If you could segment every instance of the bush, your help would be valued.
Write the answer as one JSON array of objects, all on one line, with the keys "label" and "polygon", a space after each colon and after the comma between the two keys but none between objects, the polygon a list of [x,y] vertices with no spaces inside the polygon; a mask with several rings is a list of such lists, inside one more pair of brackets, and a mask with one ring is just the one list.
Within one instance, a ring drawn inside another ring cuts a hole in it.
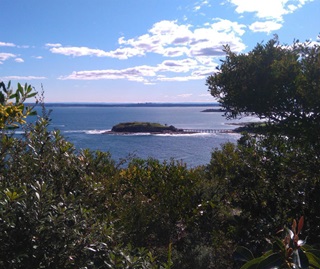
[{"label": "bush", "polygon": [[320,178],[316,171],[319,166],[319,160],[313,150],[307,149],[289,141],[283,136],[272,136],[255,138],[250,136],[243,136],[237,146],[228,144],[220,150],[213,152],[211,162],[208,168],[209,173],[220,185],[221,193],[224,197],[222,202],[234,209],[235,214],[231,224],[234,228],[233,239],[238,244],[249,247],[255,255],[261,255],[268,245],[264,239],[271,236],[298,216],[302,214],[306,217],[306,232],[312,240],[312,244],[319,242],[319,231],[316,223],[319,217],[317,208]]},{"label": "bush", "polygon": [[1,154],[2,164],[0,176],[0,264],[2,268],[105,268],[109,264],[111,268],[136,268],[143,264],[152,265],[151,257],[148,251],[141,249],[133,249],[123,244],[120,233],[114,229],[113,212],[108,210],[106,204],[108,194],[105,183],[114,175],[117,169],[109,154],[98,152],[93,153],[85,151],[78,154],[72,144],[66,141],[58,131],[49,132],[47,128],[49,121],[45,118],[40,118],[37,122],[29,127],[22,138],[2,134]]}]

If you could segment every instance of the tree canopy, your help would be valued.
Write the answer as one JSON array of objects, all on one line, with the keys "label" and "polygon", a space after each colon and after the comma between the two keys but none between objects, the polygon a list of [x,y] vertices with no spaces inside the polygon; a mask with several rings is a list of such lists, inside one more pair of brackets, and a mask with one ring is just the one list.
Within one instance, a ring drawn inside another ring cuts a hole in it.
[{"label": "tree canopy", "polygon": [[226,59],[222,63],[217,72],[207,78],[207,85],[212,96],[218,100],[226,111],[226,118],[238,118],[243,116],[254,115],[262,119],[270,120],[268,121],[286,125],[286,130],[300,130],[306,127],[311,128],[313,131],[318,129],[320,121],[320,45],[317,43],[307,42],[301,43],[297,40],[291,45],[280,45],[276,37],[265,43],[258,43],[253,50],[247,53],[237,54],[231,51],[229,46],[225,46]]}]

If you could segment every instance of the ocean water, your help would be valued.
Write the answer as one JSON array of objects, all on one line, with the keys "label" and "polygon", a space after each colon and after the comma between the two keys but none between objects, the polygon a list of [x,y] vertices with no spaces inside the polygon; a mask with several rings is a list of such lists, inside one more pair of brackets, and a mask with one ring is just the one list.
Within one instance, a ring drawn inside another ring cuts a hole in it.
[{"label": "ocean water", "polygon": [[[201,111],[214,107],[208,106],[144,107],[108,106],[64,105],[52,105],[46,108],[52,110],[50,117],[52,118],[50,128],[59,129],[65,138],[74,144],[77,149],[85,149],[98,150],[110,152],[113,159],[117,161],[123,158],[134,155],[135,157],[146,158],[150,157],[158,159],[162,161],[172,159],[182,161],[190,167],[194,167],[200,165],[205,165],[209,163],[212,151],[216,148],[220,148],[223,143],[230,142],[235,142],[241,137],[237,134],[223,133],[204,133],[176,135],[143,134],[121,135],[104,134],[105,131],[111,130],[112,126],[121,122],[140,121],[157,122],[163,124],[173,125],[178,128],[187,129],[232,129],[236,127],[229,124],[237,121],[234,120],[229,122],[223,117],[223,113],[219,112],[203,112]],[[243,121],[250,121],[255,119],[248,118]]]}]

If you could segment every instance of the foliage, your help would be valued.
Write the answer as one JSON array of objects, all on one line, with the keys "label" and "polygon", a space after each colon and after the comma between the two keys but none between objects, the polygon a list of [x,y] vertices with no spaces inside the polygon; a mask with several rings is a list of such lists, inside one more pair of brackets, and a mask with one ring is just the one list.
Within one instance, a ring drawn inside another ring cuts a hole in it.
[{"label": "foliage", "polygon": [[296,220],[293,220],[292,231],[285,227],[285,236],[283,240],[280,240],[278,237],[274,238],[273,242],[269,241],[272,245],[272,249],[268,251],[263,255],[261,257],[255,258],[249,249],[242,247],[238,247],[235,252],[235,258],[242,261],[247,262],[240,269],[248,269],[252,268],[259,269],[259,268],[263,269],[274,268],[274,269],[281,268],[320,268],[320,251],[312,248],[312,247],[305,244],[305,241],[299,239],[299,234],[302,229],[304,221],[302,216],[299,221],[298,226]]},{"label": "foliage", "polygon": [[[232,260],[232,253],[237,246],[242,245],[241,252],[249,253],[245,248],[250,248],[253,256],[258,257],[267,250],[268,245],[264,238],[269,238],[283,226],[301,214],[305,216],[303,236],[313,245],[320,242],[319,214],[320,190],[319,166],[320,152],[317,144],[306,143],[275,133],[256,136],[244,134],[237,144],[228,143],[213,151],[210,164],[189,169],[183,162],[172,160],[160,161],[150,158],[145,160],[134,158],[117,164],[107,152],[74,149],[74,145],[66,140],[58,130],[50,131],[50,115],[43,106],[43,114],[32,124],[24,126],[24,135],[2,132],[0,142],[0,268],[9,268],[187,268],[209,269],[216,268],[240,268],[240,264]],[[313,258],[317,261],[318,252],[303,245],[300,249],[305,252],[309,260]],[[17,123],[14,112],[8,116],[3,130]],[[287,246],[276,240],[277,251],[288,251]],[[298,223],[297,235],[302,228]]]},{"label": "foliage", "polygon": [[84,151],[78,154],[73,145],[65,140],[58,131],[48,131],[49,122],[48,115],[38,118],[36,123],[27,127],[24,136],[2,134],[1,145],[0,194],[0,268],[160,268],[161,266],[147,249],[143,248],[138,249],[122,243],[122,234],[113,227],[116,219],[112,218],[113,212],[107,210],[105,202],[108,194],[105,190],[105,180],[110,180],[117,170],[115,164],[108,153]]},{"label": "foliage", "polygon": [[223,145],[221,150],[214,151],[207,169],[212,180],[219,182],[220,190],[220,202],[234,211],[234,217],[227,223],[234,228],[229,238],[238,244],[250,247],[256,257],[265,251],[267,244],[263,238],[268,238],[287,223],[302,213],[305,217],[306,231],[312,244],[319,244],[318,207],[320,191],[319,187],[320,179],[318,174],[320,146],[319,142],[320,134],[320,115],[319,111],[320,89],[320,45],[309,42],[301,43],[296,40],[292,46],[280,46],[276,37],[265,44],[257,44],[255,48],[246,54],[234,54],[227,45],[225,48],[226,58],[222,63],[217,73],[207,78],[207,84],[211,93],[221,104],[224,109],[226,118],[236,118],[244,116],[253,115],[266,120],[265,125],[260,125],[260,135],[243,134],[237,145],[229,144]]},{"label": "foliage", "polygon": [[141,122],[126,122],[124,123],[120,123],[112,127],[112,131],[115,132],[175,132],[182,131],[178,129],[171,125],[170,126],[159,124],[161,123]]},{"label": "foliage", "polygon": [[31,85],[24,84],[24,88],[19,82],[15,93],[10,87],[10,81],[7,86],[2,82],[0,82],[0,129],[8,129],[17,128],[19,124],[24,124],[27,116],[36,114],[32,107],[24,105],[24,102],[28,99],[33,97],[37,94],[34,90]]},{"label": "foliage", "polygon": [[247,53],[239,54],[233,53],[229,46],[225,46],[226,58],[222,63],[217,73],[207,78],[207,84],[212,95],[221,103],[222,107],[226,109],[226,116],[229,118],[235,118],[248,115],[255,115],[261,118],[267,119],[271,122],[278,122],[278,127],[288,135],[299,136],[305,135],[308,139],[316,137],[315,141],[319,138],[320,106],[320,44],[308,42],[300,43],[296,40],[292,46],[280,46],[276,37],[265,44],[257,44],[253,50]]},{"label": "foliage", "polygon": [[[196,239],[196,234],[200,235],[201,231],[195,227],[198,222],[204,227],[206,222],[213,218],[204,221],[202,211],[210,212],[217,209],[207,205],[209,196],[203,201],[203,194],[206,190],[203,168],[188,169],[185,164],[171,160],[162,163],[154,159],[141,160],[133,159],[124,166],[116,164],[108,153],[86,150],[78,152],[71,143],[65,140],[58,130],[49,131],[50,114],[45,112],[36,122],[25,127],[25,134],[10,136],[4,133],[1,140],[0,199],[0,267],[9,268],[174,268],[183,261],[185,268],[192,267],[189,252],[182,253],[196,243],[199,249],[203,249],[201,245],[205,239]],[[203,264],[202,268],[214,268],[205,266],[215,259],[213,255],[202,257],[198,251],[197,264]],[[186,248],[184,243],[193,239]]]},{"label": "foliage", "polygon": [[243,136],[240,140],[238,145],[228,144],[224,145],[221,150],[213,151],[208,171],[215,181],[219,182],[220,188],[221,202],[234,209],[234,220],[231,224],[235,228],[231,238],[239,244],[249,247],[257,256],[265,250],[266,244],[264,238],[268,238],[294,217],[303,214],[306,218],[306,225],[311,244],[319,243],[320,230],[317,224],[319,216],[318,207],[320,190],[319,185],[320,179],[318,173],[319,159],[314,151],[307,147],[303,148],[299,145],[290,143],[284,137],[274,136],[256,138],[249,136]]},{"label": "foliage", "polygon": [[[194,224],[194,217],[199,214],[199,206],[202,202],[199,190],[203,180],[203,170],[199,168],[193,169],[187,169],[185,164],[173,160],[161,162],[151,158],[146,160],[136,159],[132,159],[126,168],[120,169],[119,173],[111,183],[109,192],[113,194],[108,203],[109,207],[113,208],[117,214],[118,224],[123,230],[126,235],[126,242],[130,242],[139,247],[144,246],[153,249],[160,260],[165,262],[166,256],[167,245],[172,244],[172,250],[175,254],[189,235],[189,231]],[[173,257],[173,268],[180,268],[175,266],[177,262],[176,257]],[[197,244],[195,239],[193,245]]]}]

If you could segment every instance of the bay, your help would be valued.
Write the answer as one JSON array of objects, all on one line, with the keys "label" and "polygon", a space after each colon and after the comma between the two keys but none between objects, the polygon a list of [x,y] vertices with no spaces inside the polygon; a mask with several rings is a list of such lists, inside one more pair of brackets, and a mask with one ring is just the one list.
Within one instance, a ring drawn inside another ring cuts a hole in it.
[{"label": "bay", "polygon": [[[104,132],[110,130],[112,126],[121,122],[139,121],[156,122],[163,124],[173,125],[178,128],[187,129],[223,129],[227,130],[234,129],[235,125],[229,125],[235,121],[228,122],[223,116],[223,112],[201,112],[206,109],[211,109],[214,107],[208,105],[200,106],[140,106],[134,106],[82,105],[50,105],[48,108],[52,110],[50,115],[51,121],[50,128],[59,129],[65,138],[74,144],[76,148],[80,150],[88,148],[92,150],[98,150],[109,152],[114,160],[118,161],[133,155],[137,157],[145,159],[149,157],[155,158],[161,161],[172,159],[182,161],[190,167],[209,164],[212,151],[216,148],[220,148],[223,143],[230,142],[235,143],[240,136],[232,133],[200,133],[194,134],[172,135],[139,134],[125,135],[116,135],[104,134]],[[248,118],[243,121],[249,121],[254,120],[253,118]]]}]

